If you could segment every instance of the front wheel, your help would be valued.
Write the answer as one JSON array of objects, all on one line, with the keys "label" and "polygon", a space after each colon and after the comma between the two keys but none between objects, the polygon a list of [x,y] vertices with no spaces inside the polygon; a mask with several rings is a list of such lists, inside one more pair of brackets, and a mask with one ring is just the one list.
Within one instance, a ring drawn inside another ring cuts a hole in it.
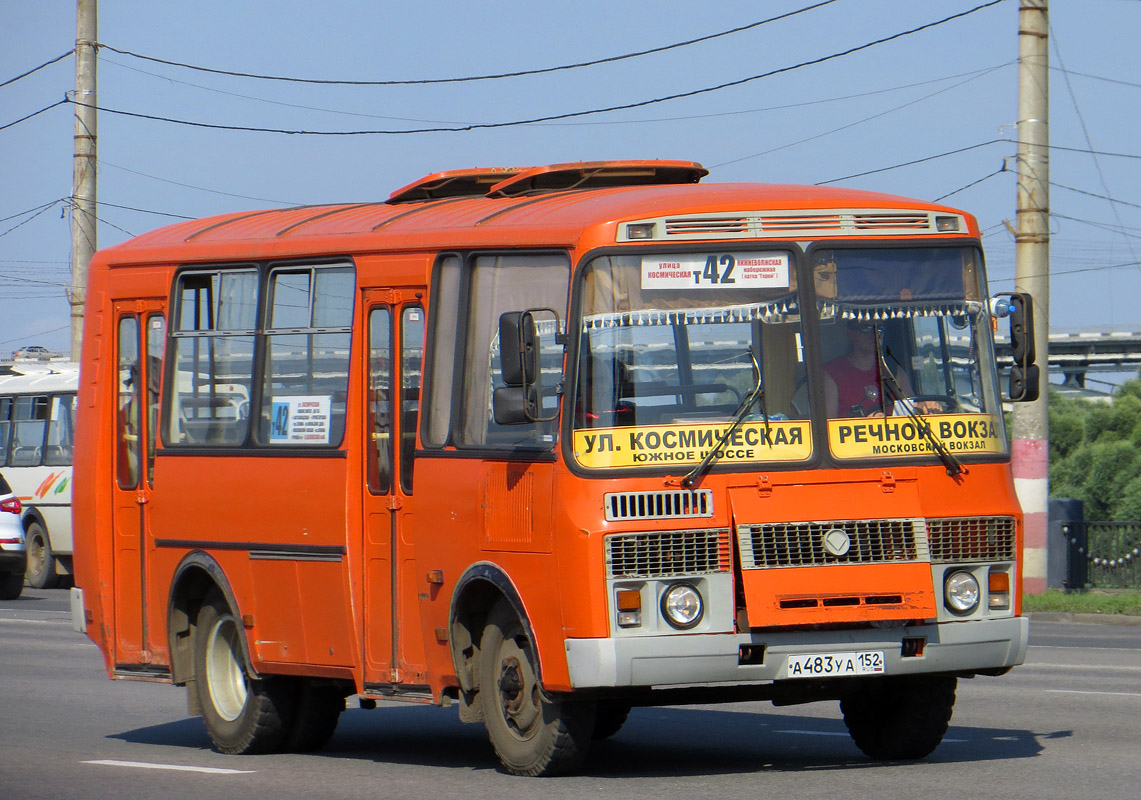
[{"label": "front wheel", "polygon": [[544,691],[538,678],[536,650],[527,631],[510,605],[501,600],[490,612],[480,645],[480,700],[490,740],[504,769],[514,774],[535,777],[567,773],[578,767],[585,758],[594,729],[595,709],[593,704],[553,698]]},{"label": "front wheel", "polygon": [[279,748],[288,733],[292,715],[292,693],[284,679],[251,679],[246,669],[242,639],[244,635],[242,626],[219,593],[213,592],[204,601],[198,615],[195,634],[194,687],[208,733],[217,751],[229,754],[250,754],[271,752]]},{"label": "front wheel", "polygon": [[940,676],[910,676],[904,677],[870,679],[858,689],[841,700],[841,708],[846,726],[855,744],[870,758],[878,760],[914,760],[927,756],[939,745],[948,728],[955,702],[956,678]]},{"label": "front wheel", "polygon": [[56,587],[59,581],[59,577],[56,570],[55,559],[47,532],[38,521],[32,520],[28,525],[25,536],[27,557],[27,564],[25,578],[30,586],[37,589],[51,589]]}]

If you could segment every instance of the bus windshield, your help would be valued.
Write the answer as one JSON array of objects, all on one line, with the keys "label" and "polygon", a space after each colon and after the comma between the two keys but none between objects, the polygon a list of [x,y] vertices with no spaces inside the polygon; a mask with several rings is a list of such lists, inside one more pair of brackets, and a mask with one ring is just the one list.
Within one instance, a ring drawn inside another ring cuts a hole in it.
[{"label": "bus windshield", "polygon": [[[810,252],[816,313],[813,320],[803,319],[793,253],[727,251],[603,256],[586,265],[581,282],[577,383],[573,397],[573,456],[581,467],[694,466],[716,449],[716,464],[806,461],[812,454],[811,418],[826,418],[831,453],[841,459],[933,456],[940,447],[956,455],[1005,454],[1006,446],[978,250],[958,247],[819,248]],[[805,337],[815,339],[820,360],[815,369],[808,369]]]},{"label": "bus windshield", "polygon": [[931,454],[931,442],[924,437],[914,416],[920,415],[949,449],[963,453],[1004,453],[1006,444],[994,370],[987,308],[982,299],[978,253],[974,248],[817,249],[812,257],[823,360],[823,385],[831,451],[839,457],[872,457]]},{"label": "bus windshield", "polygon": [[719,251],[606,256],[595,259],[585,268],[582,285],[577,380],[574,402],[574,453],[579,465],[596,468],[698,463],[713,449],[726,425],[740,416],[740,422],[718,453],[718,462],[802,461],[811,455],[808,396],[803,386],[804,356],[798,287],[792,254],[785,251],[751,252]]}]

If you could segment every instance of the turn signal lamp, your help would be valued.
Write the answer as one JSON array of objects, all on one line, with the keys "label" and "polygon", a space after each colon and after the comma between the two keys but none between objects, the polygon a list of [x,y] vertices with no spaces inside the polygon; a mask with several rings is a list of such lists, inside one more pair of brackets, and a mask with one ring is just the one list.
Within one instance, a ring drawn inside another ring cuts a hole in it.
[{"label": "turn signal lamp", "polygon": [[641,624],[641,592],[636,589],[621,589],[616,592],[617,621],[620,628],[636,627]]},{"label": "turn signal lamp", "polygon": [[988,607],[992,610],[1004,610],[1010,608],[1010,575],[1005,571],[992,569],[988,575]]}]

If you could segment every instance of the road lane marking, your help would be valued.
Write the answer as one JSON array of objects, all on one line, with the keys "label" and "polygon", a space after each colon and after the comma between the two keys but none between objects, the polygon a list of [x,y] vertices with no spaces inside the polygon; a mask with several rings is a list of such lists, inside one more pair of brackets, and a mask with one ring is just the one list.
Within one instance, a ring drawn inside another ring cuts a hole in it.
[{"label": "road lane marking", "polygon": [[[1124,647],[1108,647],[1084,646],[1080,649],[1085,650],[1128,652],[1138,653],[1141,648],[1134,647],[1130,648]],[[1030,645],[1028,650],[1056,650],[1071,651],[1077,648],[1055,645]]]},{"label": "road lane marking", "polygon": [[66,626],[70,628],[71,624],[70,620],[29,620],[13,618],[0,618],[0,623],[11,623],[33,625],[39,625]]},{"label": "road lane marking", "polygon": [[1141,693],[1133,692],[1115,692],[1084,690],[1062,690],[1050,689],[1044,691],[1054,693],[1067,693],[1087,695],[1129,696],[1137,697],[1141,697]]},{"label": "road lane marking", "polygon": [[1026,662],[1017,668],[1021,670],[1028,668],[1052,668],[1082,670],[1121,671],[1141,671],[1141,666],[1117,665],[1075,664],[1064,664],[1033,662]]},{"label": "road lane marking", "polygon": [[90,760],[79,763],[134,768],[194,772],[212,774],[254,774],[257,770],[243,770],[224,768],[202,767],[166,764],[158,764],[143,762],[137,762],[113,760]]}]

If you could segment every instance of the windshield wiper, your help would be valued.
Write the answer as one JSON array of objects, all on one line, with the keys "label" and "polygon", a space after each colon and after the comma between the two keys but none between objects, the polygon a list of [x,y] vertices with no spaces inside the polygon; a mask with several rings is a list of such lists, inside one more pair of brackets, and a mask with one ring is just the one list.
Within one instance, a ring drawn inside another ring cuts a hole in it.
[{"label": "windshield wiper", "polygon": [[[932,432],[929,425],[920,417],[911,401],[907,399],[898,381],[888,365],[884,355],[880,331],[878,325],[874,330],[875,350],[880,373],[881,393],[884,386],[889,390],[896,404],[903,409],[908,418],[912,421],[918,432],[930,445],[945,467],[947,474],[952,477],[968,474],[968,470],[946,447]],[[886,403],[883,410],[886,418],[887,410]]]},{"label": "windshield wiper", "polygon": [[756,356],[751,349],[746,351],[751,360],[754,376],[754,385],[751,391],[743,400],[735,412],[731,423],[722,433],[713,447],[697,465],[680,480],[680,486],[687,488],[693,487],[708,471],[723,445],[742,422],[755,402],[759,403],[765,426],[765,440],[771,442],[769,431],[769,420],[763,398],[764,394],[762,372]]}]

